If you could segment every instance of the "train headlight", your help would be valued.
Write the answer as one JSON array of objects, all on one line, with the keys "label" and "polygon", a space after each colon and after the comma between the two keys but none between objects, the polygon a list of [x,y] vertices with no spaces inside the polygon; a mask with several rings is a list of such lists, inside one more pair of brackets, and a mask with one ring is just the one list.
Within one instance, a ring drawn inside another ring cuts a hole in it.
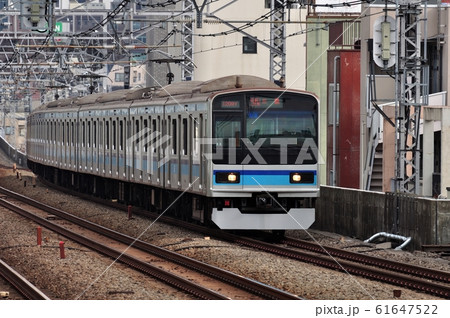
[{"label": "train headlight", "polygon": [[215,176],[216,180],[216,183],[240,183],[240,173],[238,172],[216,172]]},{"label": "train headlight", "polygon": [[234,173],[230,173],[229,175],[228,173],[228,181],[233,183],[236,182],[237,178],[237,177]]},{"label": "train headlight", "polygon": [[299,183],[303,184],[306,183],[306,184],[311,183],[311,184],[315,182],[315,173],[313,172],[291,172],[290,175],[290,183],[294,184]]},{"label": "train headlight", "polygon": [[297,183],[301,181],[301,175],[298,173],[292,173],[291,176],[291,183]]}]

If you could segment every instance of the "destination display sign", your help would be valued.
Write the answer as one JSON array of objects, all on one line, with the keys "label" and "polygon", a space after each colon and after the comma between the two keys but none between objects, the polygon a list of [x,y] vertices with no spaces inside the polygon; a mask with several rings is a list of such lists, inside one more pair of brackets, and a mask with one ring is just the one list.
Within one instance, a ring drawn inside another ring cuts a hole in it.
[{"label": "destination display sign", "polygon": [[249,106],[255,108],[269,108],[267,107],[274,108],[283,108],[283,103],[282,99],[278,98],[273,98],[258,96],[250,96],[249,102]]}]

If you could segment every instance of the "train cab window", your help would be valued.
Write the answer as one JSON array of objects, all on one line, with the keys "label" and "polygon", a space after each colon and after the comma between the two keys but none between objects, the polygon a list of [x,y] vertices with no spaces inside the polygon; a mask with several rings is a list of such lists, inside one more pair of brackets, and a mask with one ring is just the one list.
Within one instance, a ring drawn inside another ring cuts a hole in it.
[{"label": "train cab window", "polygon": [[214,132],[215,142],[216,146],[221,147],[228,147],[234,145],[238,148],[240,145],[242,125],[242,116],[239,114],[233,114],[215,114],[214,119]]}]

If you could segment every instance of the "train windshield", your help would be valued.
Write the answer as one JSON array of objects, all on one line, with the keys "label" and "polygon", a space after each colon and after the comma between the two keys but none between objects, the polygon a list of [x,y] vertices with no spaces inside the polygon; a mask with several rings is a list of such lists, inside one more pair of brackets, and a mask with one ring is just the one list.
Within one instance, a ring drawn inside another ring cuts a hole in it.
[{"label": "train windshield", "polygon": [[[242,164],[312,164],[317,162],[317,148],[318,102],[313,96],[304,94],[285,93],[281,95],[273,92],[250,92],[223,96],[215,99],[213,106],[213,132],[216,142],[216,146],[225,154],[233,150],[233,158],[242,159]],[[227,159],[213,161],[217,162],[226,163]],[[236,149],[227,149],[231,147]]]}]

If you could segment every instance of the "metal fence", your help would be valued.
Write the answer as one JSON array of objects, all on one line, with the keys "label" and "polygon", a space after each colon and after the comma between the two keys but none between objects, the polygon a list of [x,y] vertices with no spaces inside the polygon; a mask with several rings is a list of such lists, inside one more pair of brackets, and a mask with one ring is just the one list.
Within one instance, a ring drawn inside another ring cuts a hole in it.
[{"label": "metal fence", "polygon": [[4,138],[0,136],[0,147],[3,152],[14,162],[18,165],[22,167],[27,167],[27,161],[26,154],[17,150],[17,149],[11,146]]}]

